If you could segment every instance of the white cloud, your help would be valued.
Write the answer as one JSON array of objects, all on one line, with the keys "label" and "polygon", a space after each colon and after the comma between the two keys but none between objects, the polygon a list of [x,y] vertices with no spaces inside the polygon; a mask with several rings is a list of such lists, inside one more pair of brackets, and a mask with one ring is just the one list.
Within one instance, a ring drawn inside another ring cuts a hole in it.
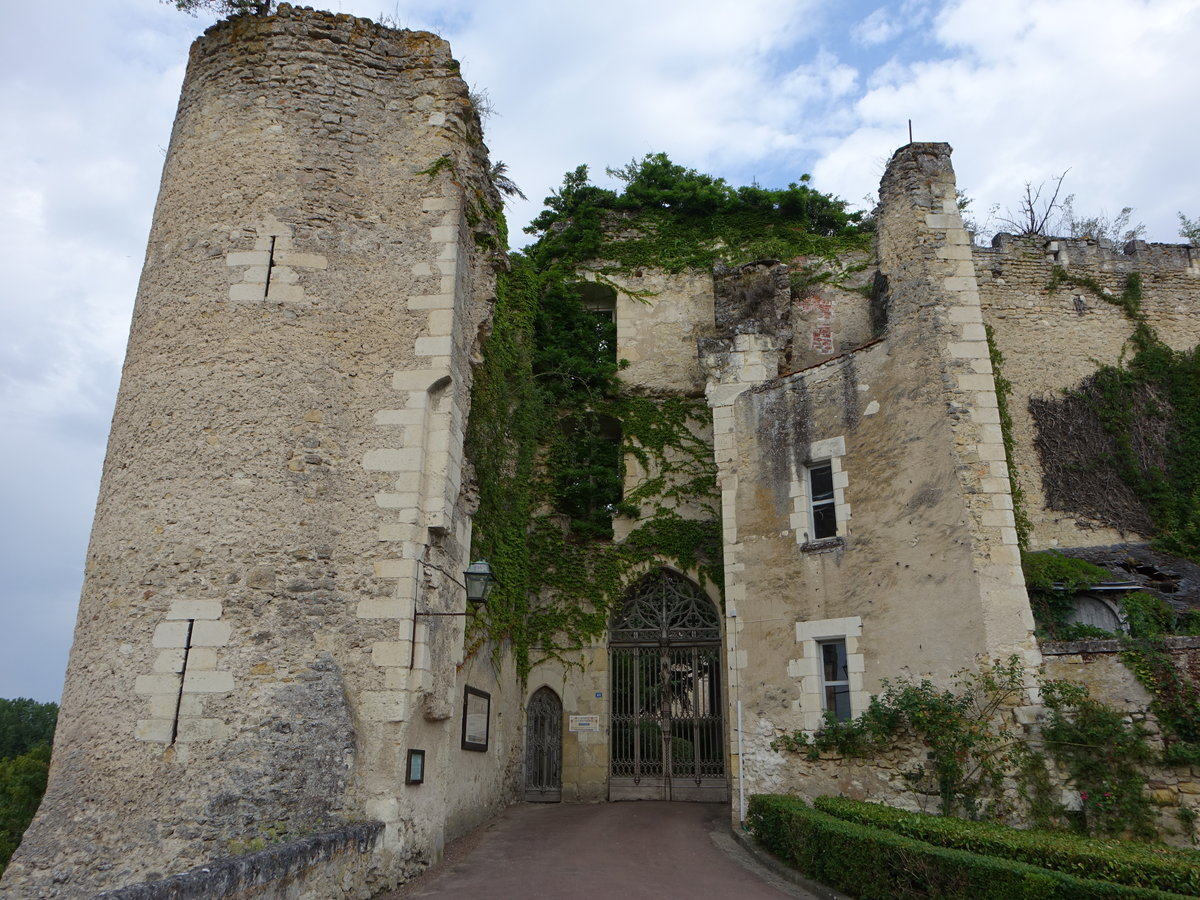
[{"label": "white cloud", "polygon": [[897,22],[890,17],[886,7],[881,7],[873,12],[853,29],[853,36],[860,43],[867,46],[872,46],[888,42],[900,34],[903,29]]},{"label": "white cloud", "polygon": [[1194,48],[1200,40],[1200,4],[1193,0],[1088,0],[1019,0],[1000,7],[985,0],[963,0],[948,5],[937,19],[936,37],[954,57],[908,65],[893,64],[875,74],[855,109],[857,126],[828,149],[814,169],[822,186],[853,197],[872,187],[871,161],[888,155],[903,138],[909,117],[917,140],[946,140],[954,145],[958,180],[982,209],[992,203],[1013,204],[1025,180],[1037,181],[1070,168],[1066,189],[1076,194],[1079,210],[1135,208],[1135,216],[1147,222],[1151,239],[1175,240],[1177,208],[1200,208],[1200,187],[1187,174],[1200,141],[1200,124],[1188,114],[1200,76]]},{"label": "white cloud", "polygon": [[[983,211],[990,202],[1014,202],[1022,184],[1072,167],[1067,184],[1082,212],[1133,205],[1156,239],[1174,238],[1177,209],[1200,216],[1200,184],[1192,176],[1200,133],[1193,111],[1199,78],[1200,0],[911,0],[883,5],[877,0],[619,0],[603,5],[527,0],[417,0],[388,7],[377,0],[330,0],[335,11],[396,17],[404,26],[437,30],[450,40],[469,83],[488,90],[498,114],[488,122],[488,144],[533,201],[509,207],[515,236],[566,171],[586,162],[601,182],[604,168],[662,149],[681,163],[739,180],[778,186],[812,170],[818,186],[856,201],[876,188],[885,160],[906,140],[909,117],[918,138],[954,144],[959,180]],[[152,0],[62,0],[52,14],[28,2],[8,9],[0,41],[0,203],[7,213],[0,220],[0,310],[6,321],[0,360],[0,413],[19,440],[6,441],[0,475],[11,539],[0,543],[0,564],[9,586],[0,603],[8,627],[0,632],[0,696],[27,693],[52,700],[66,658],[77,591],[105,436],[165,147],[190,42],[213,18],[192,19]],[[36,691],[24,676],[38,672]]]}]

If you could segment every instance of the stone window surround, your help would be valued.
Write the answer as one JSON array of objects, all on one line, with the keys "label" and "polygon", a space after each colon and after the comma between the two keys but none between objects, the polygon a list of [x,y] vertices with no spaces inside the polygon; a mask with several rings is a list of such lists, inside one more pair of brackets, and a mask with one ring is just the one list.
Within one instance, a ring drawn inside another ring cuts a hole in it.
[{"label": "stone window surround", "polygon": [[788,662],[788,674],[799,682],[800,698],[794,706],[801,715],[803,729],[810,732],[818,731],[824,720],[824,697],[821,667],[821,643],[836,640],[844,640],[846,644],[851,713],[852,717],[862,712],[869,702],[869,695],[864,689],[865,660],[859,645],[862,632],[862,618],[856,616],[833,619],[802,621],[796,623],[796,640],[800,650],[800,656]]},{"label": "stone window surround", "polygon": [[[803,471],[792,473],[791,492],[793,508],[789,523],[802,550],[817,551],[836,548],[844,545],[852,510],[844,495],[848,482],[848,475],[842,464],[842,457],[846,455],[844,435],[812,442],[805,453],[806,464]],[[814,527],[808,465],[829,462],[833,476],[835,521],[838,530],[835,536],[817,540],[810,537],[815,531]]]}]

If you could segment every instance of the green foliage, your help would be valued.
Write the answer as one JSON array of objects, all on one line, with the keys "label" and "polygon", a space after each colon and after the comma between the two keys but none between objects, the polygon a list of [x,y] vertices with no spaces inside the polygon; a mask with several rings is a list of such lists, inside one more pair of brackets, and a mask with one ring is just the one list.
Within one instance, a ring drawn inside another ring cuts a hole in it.
[{"label": "green foliage", "polygon": [[1127,833],[1140,838],[1153,838],[1155,833],[1151,803],[1144,791],[1146,778],[1142,767],[1152,761],[1154,755],[1145,740],[1145,732],[1140,723],[1128,721],[1123,713],[1089,697],[1086,688],[1065,682],[1047,682],[1041,690],[1048,715],[1041,732],[1046,749],[1066,774],[1071,785],[1079,792],[1082,806],[1075,824],[1084,833],[1117,835]]},{"label": "green foliage", "polygon": [[1088,216],[1078,216],[1074,209],[1074,195],[1070,195],[1063,201],[1061,227],[1065,230],[1068,236],[1075,239],[1106,240],[1121,245],[1144,237],[1146,226],[1142,223],[1132,224],[1132,207],[1125,207],[1117,214],[1111,217],[1103,212]]},{"label": "green foliage", "polygon": [[[492,336],[476,379],[466,445],[480,485],[480,508],[475,520],[473,554],[489,558],[500,582],[477,624],[476,642],[511,643],[522,677],[543,658],[563,659],[603,633],[630,571],[652,560],[667,560],[720,586],[720,527],[715,514],[715,470],[707,446],[693,434],[708,412],[703,403],[691,400],[624,397],[617,393],[614,325],[583,307],[578,280],[536,270],[529,259],[515,254],[511,271],[500,276]],[[636,458],[653,476],[630,497],[621,499],[625,454]],[[645,517],[622,544],[609,543],[613,515],[639,513]],[[686,519],[674,511],[683,495],[699,504],[703,520]]]},{"label": "green foliage", "polygon": [[1015,861],[930,844],[894,832],[839,819],[824,812],[807,807],[795,797],[753,795],[750,801],[746,825],[759,841],[775,855],[821,883],[864,900],[894,900],[898,898],[962,898],[966,900],[1011,900],[1015,898],[1067,900],[1107,900],[1111,898],[1177,899],[1183,895],[1084,878]]},{"label": "green foliage", "polygon": [[54,734],[59,706],[54,703],[42,703],[26,698],[12,699],[0,699],[0,759],[9,759],[23,754],[40,744],[51,744]]},{"label": "green foliage", "polygon": [[[1182,673],[1166,648],[1161,629],[1164,620],[1161,610],[1150,603],[1139,603],[1132,614],[1137,618],[1137,631],[1124,641],[1123,661],[1152,696],[1151,709],[1158,720],[1164,739],[1164,761],[1173,764],[1200,764],[1200,691],[1195,682]],[[1142,595],[1151,601],[1158,600],[1148,595]]]},{"label": "green foliage", "polygon": [[43,743],[16,757],[0,759],[0,875],[15,851],[25,830],[34,817],[46,788],[50,758],[50,746]]},{"label": "green foliage", "polygon": [[1091,624],[1083,623],[1070,623],[1057,628],[1054,633],[1054,640],[1065,641],[1091,640],[1096,639],[1103,640],[1120,638],[1120,635]]},{"label": "green foliage", "polygon": [[1177,893],[1189,896],[1200,895],[1200,855],[1193,851],[1170,849],[1164,846],[1088,838],[1060,832],[1026,831],[992,823],[972,822],[905,811],[878,804],[852,800],[844,797],[819,797],[813,803],[816,809],[842,820],[881,829],[938,846],[1021,862],[1079,877]]},{"label": "green foliage", "polygon": [[530,252],[540,267],[561,264],[571,268],[585,262],[596,264],[604,272],[629,272],[646,266],[676,272],[691,268],[709,268],[718,262],[733,264],[766,258],[790,260],[803,256],[831,257],[848,250],[868,248],[870,231],[861,224],[862,214],[846,212],[846,203],[809,188],[807,175],[783,189],[765,189],[754,185],[735,188],[718,179],[672,163],[665,154],[650,154],[610,173],[625,183],[621,193],[590,185],[586,165],[566,174],[562,187],[545,200],[546,208],[525,230],[540,237]]},{"label": "green foliage", "polygon": [[1157,638],[1174,632],[1176,614],[1170,605],[1160,597],[1140,591],[1131,593],[1122,597],[1121,604],[1129,635],[1133,638]]},{"label": "green foliage", "polygon": [[1005,775],[1017,768],[1018,743],[1007,727],[999,723],[999,710],[1018,701],[1024,686],[1024,670],[1017,655],[983,673],[960,673],[953,689],[937,689],[930,680],[884,682],[884,692],[871,698],[866,710],[856,719],[840,722],[828,717],[821,730],[811,737],[802,731],[772,742],[773,749],[807,753],[810,759],[818,759],[823,752],[858,757],[880,755],[898,745],[916,743],[928,749],[929,767],[910,773],[907,777],[919,794],[936,792],[943,815],[961,811],[972,817],[995,810]]},{"label": "green foliage", "polygon": [[1040,632],[1055,640],[1069,640],[1079,636],[1079,627],[1068,625],[1067,619],[1072,610],[1072,598],[1076,594],[1112,577],[1105,569],[1080,559],[1066,556],[1054,550],[1034,552],[1021,551],[1021,562],[1035,620]]},{"label": "green foliage", "polygon": [[1194,245],[1200,245],[1200,217],[1190,218],[1179,212],[1180,228],[1179,235],[1187,240]]},{"label": "green foliage", "polygon": [[45,790],[50,757],[50,745],[53,739],[58,711],[58,704],[38,702],[27,698],[0,699],[0,874],[19,844],[22,834],[34,816]]},{"label": "green foliage", "polygon": [[[731,187],[723,181],[671,163],[665,155],[655,153],[612,173],[625,184],[622,193],[593,186],[583,165],[567,175],[528,230],[539,237],[523,254],[510,254],[510,271],[500,273],[493,328],[476,375],[466,445],[480,489],[480,507],[474,521],[473,556],[488,558],[500,581],[487,608],[475,621],[473,651],[489,641],[495,651],[511,643],[521,677],[542,659],[559,659],[599,637],[632,574],[651,563],[669,563],[719,587],[723,584],[715,465],[708,444],[697,437],[709,424],[709,409],[700,399],[631,397],[621,390],[614,320],[584,301],[617,286],[607,276],[648,267],[671,271],[771,257],[826,256],[869,245],[870,235],[840,201],[810,189],[805,178],[781,191]],[[623,496],[625,459],[635,460],[646,477],[627,496]],[[615,515],[637,521],[620,544],[611,543]],[[424,173],[434,178],[448,164],[437,161]],[[499,215],[481,203],[478,216]],[[634,299],[653,303],[654,297],[631,292]]]},{"label": "green foliage", "polygon": [[219,15],[229,16],[246,13],[261,16],[271,15],[275,5],[275,0],[160,0],[194,16],[198,10],[205,9],[212,10]]},{"label": "green foliage", "polygon": [[[1011,731],[1003,711],[1019,703],[1025,687],[1025,674],[1019,657],[1015,656],[981,674],[961,673],[951,689],[937,689],[929,680],[888,682],[858,718],[840,723],[831,719],[813,736],[801,731],[772,742],[773,749],[804,753],[812,760],[831,753],[860,758],[879,756],[900,747],[923,747],[927,752],[928,764],[906,775],[919,799],[936,792],[942,815],[962,814],[971,818],[1005,813],[1003,796],[1006,778],[1022,783],[1034,818],[1047,824],[1063,819],[1063,811],[1051,800],[1045,760],[1035,747]],[[1142,767],[1154,757],[1140,725],[1127,722],[1123,714],[1089,698],[1084,688],[1061,682],[1050,682],[1041,687],[1049,718],[1041,734],[1045,752],[1054,758],[1084,799],[1084,810],[1073,824],[1087,833],[1131,833],[1143,838],[1154,834]]]},{"label": "green foliage", "polygon": [[1057,551],[1025,552],[1021,553],[1021,562],[1027,587],[1032,591],[1077,593],[1111,578],[1107,570],[1083,560],[1067,556]]},{"label": "green foliage", "polygon": [[[995,386],[995,391],[1009,478],[1010,492],[1012,498],[1014,519],[1019,548],[1027,547],[1031,525],[1024,507],[1024,494],[1019,481],[1014,459],[1014,443],[1012,435],[1013,424],[1008,402],[1012,392],[1012,384],[1002,375],[1003,357],[994,339],[994,331],[991,325],[984,325]],[[961,196],[959,201],[961,209],[963,202]]]},{"label": "green foliage", "polygon": [[1178,352],[1162,342],[1146,321],[1141,306],[1141,278],[1136,272],[1130,275],[1120,297],[1109,294],[1096,280],[1055,269],[1049,286],[1052,291],[1065,282],[1088,290],[1098,297],[1121,308],[1135,325],[1131,340],[1134,355],[1123,365],[1101,367],[1089,381],[1090,389],[1084,397],[1116,448],[1114,458],[1104,460],[1148,507],[1155,527],[1154,546],[1163,551],[1200,562],[1200,347]]}]

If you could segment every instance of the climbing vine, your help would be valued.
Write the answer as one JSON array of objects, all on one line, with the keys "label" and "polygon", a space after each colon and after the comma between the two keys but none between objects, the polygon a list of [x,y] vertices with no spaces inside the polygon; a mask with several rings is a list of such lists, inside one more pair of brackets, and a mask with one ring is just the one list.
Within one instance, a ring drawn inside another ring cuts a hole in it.
[{"label": "climbing vine", "polygon": [[[1142,305],[1142,281],[1137,273],[1130,274],[1120,295],[1110,294],[1096,280],[1055,268],[1049,287],[1053,290],[1064,284],[1074,285],[1121,309],[1135,326],[1129,342],[1134,354],[1122,364],[1101,366],[1087,381],[1061,399],[1033,399],[1031,409],[1039,428],[1038,447],[1047,474],[1048,502],[1057,508],[1076,509],[1116,528],[1153,533],[1155,548],[1200,562],[1200,357],[1196,348],[1179,352],[1164,344],[1146,320]],[[1113,479],[1120,481],[1119,490],[1110,489]],[[1094,430],[1097,440],[1083,439]]]},{"label": "climbing vine", "polygon": [[989,812],[1001,798],[1005,774],[1014,769],[1019,742],[998,715],[1002,707],[1017,705],[1024,686],[1024,670],[1017,656],[982,673],[961,673],[950,688],[940,689],[927,679],[884,681],[882,693],[872,696],[867,708],[855,720],[837,721],[830,716],[813,736],[801,731],[773,741],[772,749],[806,753],[809,759],[819,759],[823,752],[858,758],[880,755],[910,741],[927,748],[927,762],[904,774],[906,781],[919,796],[937,795],[943,816],[961,812],[973,819]]},{"label": "climbing vine", "polygon": [[[473,650],[511,646],[521,677],[542,659],[565,659],[603,634],[624,587],[640,568],[665,561],[721,589],[721,532],[715,466],[705,433],[710,421],[706,403],[693,398],[632,396],[621,387],[614,318],[586,301],[607,288],[653,304],[655,296],[620,287],[613,275],[634,275],[647,268],[670,272],[769,258],[817,264],[841,252],[870,246],[869,228],[841,202],[810,188],[806,177],[784,189],[737,188],[653,154],[612,172],[624,185],[622,192],[590,185],[586,166],[569,173],[527,230],[538,238],[524,253],[510,253],[508,271],[500,273],[493,328],[477,371],[466,440],[481,495],[475,519],[472,556],[488,558],[501,583],[473,626]],[[625,462],[637,464],[641,478],[626,494]],[[614,541],[613,519],[624,520],[624,540]]]},{"label": "climbing vine", "polygon": [[1068,623],[1075,595],[1111,578],[1107,570],[1083,560],[1068,556],[1053,550],[1036,552],[1022,551],[1021,561],[1032,610],[1039,635],[1052,640],[1067,640],[1088,637],[1110,637],[1108,633]]},{"label": "climbing vine", "polygon": [[1152,694],[1151,709],[1158,719],[1163,733],[1165,762],[1178,764],[1200,764],[1200,687],[1183,673],[1168,651],[1165,639],[1167,635],[1200,632],[1200,624],[1195,611],[1181,616],[1161,598],[1145,592],[1136,592],[1123,598],[1122,604],[1129,634],[1124,639],[1123,660],[1139,681]]},{"label": "climbing vine", "polygon": [[[1136,272],[1129,275],[1120,295],[1111,294],[1095,279],[1055,268],[1049,286],[1050,291],[1069,283],[1120,309],[1135,327],[1129,341],[1133,354],[1122,364],[1104,366],[1060,400],[1033,400],[1030,407],[1039,428],[1038,447],[1046,471],[1050,506],[1077,510],[1114,527],[1152,534],[1154,548],[1200,562],[1200,347],[1178,352],[1165,344],[1148,323],[1142,304],[1142,280]],[[1124,639],[1124,661],[1153,696],[1152,707],[1162,726],[1168,762],[1191,763],[1200,761],[1200,689],[1179,668],[1167,650],[1164,635],[1197,630],[1195,616],[1179,617],[1169,605],[1153,595],[1137,592],[1121,601],[1129,633]]]},{"label": "climbing vine", "polygon": [[1122,640],[1122,659],[1138,680],[1151,694],[1151,710],[1159,720],[1164,742],[1164,761],[1176,764],[1200,764],[1200,687],[1182,672],[1167,648],[1165,636],[1200,633],[1200,616],[1194,611],[1180,614],[1162,598],[1143,591],[1130,592],[1119,600],[1126,633],[1114,634],[1092,626],[1068,623],[1074,596],[1112,577],[1102,567],[1052,551],[1022,554],[1022,563],[1032,608],[1039,633],[1053,640],[1069,640],[1092,637]]},{"label": "climbing vine", "polygon": [[[1154,836],[1152,808],[1145,791],[1145,767],[1154,757],[1141,725],[1128,721],[1122,712],[1091,699],[1083,686],[1050,680],[1039,685],[1047,713],[1039,741],[1031,741],[1013,728],[1012,708],[1021,705],[1027,677],[1021,658],[1014,656],[981,673],[960,673],[949,688],[938,688],[928,680],[887,681],[859,718],[842,722],[829,718],[815,735],[800,731],[777,739],[771,746],[777,751],[802,753],[814,761],[827,754],[859,759],[885,756],[902,747],[924,748],[925,758],[903,776],[920,801],[936,796],[941,814],[977,818],[1004,818],[1011,810],[1014,785],[1027,804],[1027,814],[1042,826],[1069,825],[1085,833]],[[1052,760],[1079,797],[1079,809],[1071,811],[1055,798],[1049,766]]]},{"label": "climbing vine", "polygon": [[1023,549],[1027,547],[1031,528],[1031,524],[1024,506],[1024,493],[1021,487],[1014,457],[1013,425],[1008,402],[1012,392],[1012,383],[1002,374],[1003,356],[996,343],[992,326],[985,324],[985,331],[995,386],[998,413],[1009,478],[1010,493],[1012,498],[1015,527],[1019,547]]}]

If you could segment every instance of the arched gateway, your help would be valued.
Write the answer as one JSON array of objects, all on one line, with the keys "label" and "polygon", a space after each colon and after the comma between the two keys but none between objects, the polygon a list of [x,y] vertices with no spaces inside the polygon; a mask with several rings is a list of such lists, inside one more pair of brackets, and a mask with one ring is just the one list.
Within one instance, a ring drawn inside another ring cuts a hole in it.
[{"label": "arched gateway", "polygon": [[651,799],[662,800],[721,801],[727,799],[724,722],[722,717],[719,613],[707,595],[688,578],[666,569],[657,569],[644,576],[627,591],[610,631],[611,725],[609,800]]}]

